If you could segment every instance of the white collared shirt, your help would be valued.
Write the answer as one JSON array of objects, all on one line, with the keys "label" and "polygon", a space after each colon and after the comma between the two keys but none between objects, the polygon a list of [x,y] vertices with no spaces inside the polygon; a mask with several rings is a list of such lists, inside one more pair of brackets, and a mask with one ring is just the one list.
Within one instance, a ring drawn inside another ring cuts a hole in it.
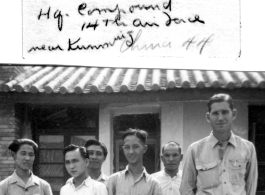
[{"label": "white collared shirt", "polygon": [[182,175],[182,171],[180,169],[177,174],[177,175],[172,178],[171,177],[170,175],[165,172],[165,170],[161,170],[161,171],[154,173],[151,176],[156,179],[159,183],[162,189],[162,191],[163,195],[180,195],[180,191],[179,190],[181,182]]},{"label": "white collared shirt", "polygon": [[50,185],[44,180],[36,176],[31,172],[31,175],[29,179],[26,184],[24,182],[17,174],[15,170],[13,174],[2,181],[0,183],[0,195],[30,195],[34,194],[39,195],[52,195],[52,191]]},{"label": "white collared shirt", "polygon": [[108,193],[105,185],[104,184],[94,180],[89,176],[88,177],[86,180],[84,180],[80,186],[76,187],[75,186],[73,182],[73,178],[70,178],[65,185],[61,188],[60,193],[60,195],[108,195]]}]

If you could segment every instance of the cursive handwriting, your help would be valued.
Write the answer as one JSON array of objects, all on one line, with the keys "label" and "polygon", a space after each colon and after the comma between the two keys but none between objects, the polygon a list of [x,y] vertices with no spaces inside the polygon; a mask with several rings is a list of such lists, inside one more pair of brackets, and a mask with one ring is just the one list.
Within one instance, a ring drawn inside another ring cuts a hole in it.
[{"label": "cursive handwriting", "polygon": [[148,44],[150,45],[145,44],[141,45],[142,46],[138,45],[138,43],[142,34],[142,30],[140,29],[134,38],[132,34],[134,32],[130,31],[129,30],[128,34],[130,38],[128,39],[130,40],[124,40],[120,48],[120,52],[123,53],[129,50],[130,49],[131,51],[136,50],[140,51],[143,50],[153,50],[157,48],[171,48],[171,42],[163,42],[162,44],[158,43],[154,44],[155,43]]},{"label": "cursive handwriting", "polygon": [[49,51],[53,51],[57,50],[64,51],[61,47],[62,46],[58,45],[54,47],[55,46],[49,46],[51,45],[47,46],[43,44],[43,46],[42,44],[39,48],[39,46],[31,47],[32,48],[28,50],[28,54],[29,53],[33,51],[44,51],[48,50]]},{"label": "cursive handwriting", "polygon": [[212,34],[213,35],[208,36],[210,37],[204,38],[201,40],[196,39],[195,35],[194,37],[190,38],[183,43],[182,46],[182,47],[186,47],[186,51],[187,50],[192,46],[194,46],[198,48],[198,47],[200,48],[199,51],[200,55],[201,55],[203,51],[206,46],[207,45],[212,42],[213,38],[214,35]]}]

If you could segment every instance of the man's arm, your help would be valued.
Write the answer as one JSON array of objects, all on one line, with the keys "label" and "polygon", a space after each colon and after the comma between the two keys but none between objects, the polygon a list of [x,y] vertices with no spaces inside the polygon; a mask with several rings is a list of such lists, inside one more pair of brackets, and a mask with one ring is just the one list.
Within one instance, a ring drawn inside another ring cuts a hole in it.
[{"label": "man's arm", "polygon": [[256,194],[257,184],[258,173],[257,166],[257,162],[256,151],[254,146],[251,142],[251,150],[250,148],[251,153],[249,161],[247,164],[246,169],[246,174],[245,178],[246,186],[245,185],[246,190],[246,194],[249,195]]},{"label": "man's arm", "polygon": [[196,168],[195,165],[195,157],[194,152],[191,146],[189,146],[186,156],[184,166],[182,175],[182,179],[180,187],[180,191],[181,195],[195,195],[196,190],[197,174]]},{"label": "man's arm", "polygon": [[110,176],[108,180],[106,185],[108,193],[108,195],[116,195],[116,189],[115,191],[116,187],[116,179],[114,175]]},{"label": "man's arm", "polygon": [[162,195],[162,189],[159,183],[158,182],[157,180],[156,183],[154,187],[153,194],[154,195]]}]

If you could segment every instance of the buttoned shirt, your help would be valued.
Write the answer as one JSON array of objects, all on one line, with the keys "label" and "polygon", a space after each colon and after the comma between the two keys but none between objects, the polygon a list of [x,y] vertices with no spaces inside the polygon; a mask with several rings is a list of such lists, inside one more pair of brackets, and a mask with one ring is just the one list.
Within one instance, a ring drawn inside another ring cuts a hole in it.
[{"label": "buttoned shirt", "polygon": [[134,178],[132,174],[129,170],[127,165],[125,170],[115,173],[110,176],[107,184],[107,188],[109,193],[109,195],[162,195],[162,190],[157,180],[153,178],[146,172],[145,168],[138,179],[134,180]]},{"label": "buttoned shirt", "polygon": [[106,185],[107,185],[108,178],[109,177],[104,174],[102,172],[101,175],[98,177],[97,181],[98,181]]},{"label": "buttoned shirt", "polygon": [[199,141],[192,144],[188,149],[184,165],[183,174],[180,190],[181,195],[201,195],[205,194],[210,195],[255,195],[256,191],[258,174],[257,169],[257,161],[255,148],[252,143],[235,135],[232,132],[222,156],[219,155],[221,148],[217,140],[212,133],[207,137]]},{"label": "buttoned shirt", "polygon": [[52,191],[50,185],[44,180],[43,180],[36,176],[31,172],[31,175],[29,179],[26,184],[24,182],[17,174],[15,170],[13,174],[2,181],[0,183],[0,195],[48,195],[52,195]]},{"label": "buttoned shirt", "polygon": [[180,169],[178,172],[174,177],[172,177],[168,174],[164,171],[166,170],[161,170],[161,171],[154,173],[151,176],[155,178],[159,183],[162,189],[162,191],[163,195],[180,195],[180,194],[179,190],[182,176],[182,172]]},{"label": "buttoned shirt", "polygon": [[92,177],[88,176],[88,178],[82,182],[82,184],[77,187],[76,188],[73,182],[73,178],[70,178],[66,184],[66,185],[63,186],[60,191],[60,195],[108,195],[108,193],[105,185],[104,184],[90,178]]}]

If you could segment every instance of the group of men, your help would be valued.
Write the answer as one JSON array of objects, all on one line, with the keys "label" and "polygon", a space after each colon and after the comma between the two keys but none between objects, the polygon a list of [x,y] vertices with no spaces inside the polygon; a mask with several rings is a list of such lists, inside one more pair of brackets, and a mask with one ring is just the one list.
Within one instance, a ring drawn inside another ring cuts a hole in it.
[{"label": "group of men", "polygon": [[[170,141],[163,145],[161,155],[161,159],[164,165],[164,169],[149,176],[143,164],[143,157],[148,148],[147,143],[147,133],[143,130],[133,129],[129,129],[122,135],[123,143],[123,151],[128,162],[128,164],[124,170],[115,173],[108,177],[102,173],[101,169],[102,165],[105,160],[108,153],[107,149],[104,144],[96,140],[88,140],[84,147],[73,145],[67,146],[64,150],[65,166],[69,174],[72,176],[60,190],[60,195],[181,195],[255,195],[257,184],[257,160],[254,144],[233,134],[233,122],[236,117],[237,113],[230,96],[226,94],[217,94],[212,97],[208,103],[208,111],[206,114],[207,121],[211,124],[212,130],[209,136],[190,145],[185,156],[185,160],[182,172],[179,168],[180,163],[183,158],[181,147],[176,141]],[[52,193],[49,184],[36,176],[34,176],[30,169],[33,163],[37,149],[37,145],[31,140],[25,139],[16,140],[8,147],[13,153],[16,165],[16,169],[13,175],[0,182],[0,195],[34,194],[51,195]]]}]

